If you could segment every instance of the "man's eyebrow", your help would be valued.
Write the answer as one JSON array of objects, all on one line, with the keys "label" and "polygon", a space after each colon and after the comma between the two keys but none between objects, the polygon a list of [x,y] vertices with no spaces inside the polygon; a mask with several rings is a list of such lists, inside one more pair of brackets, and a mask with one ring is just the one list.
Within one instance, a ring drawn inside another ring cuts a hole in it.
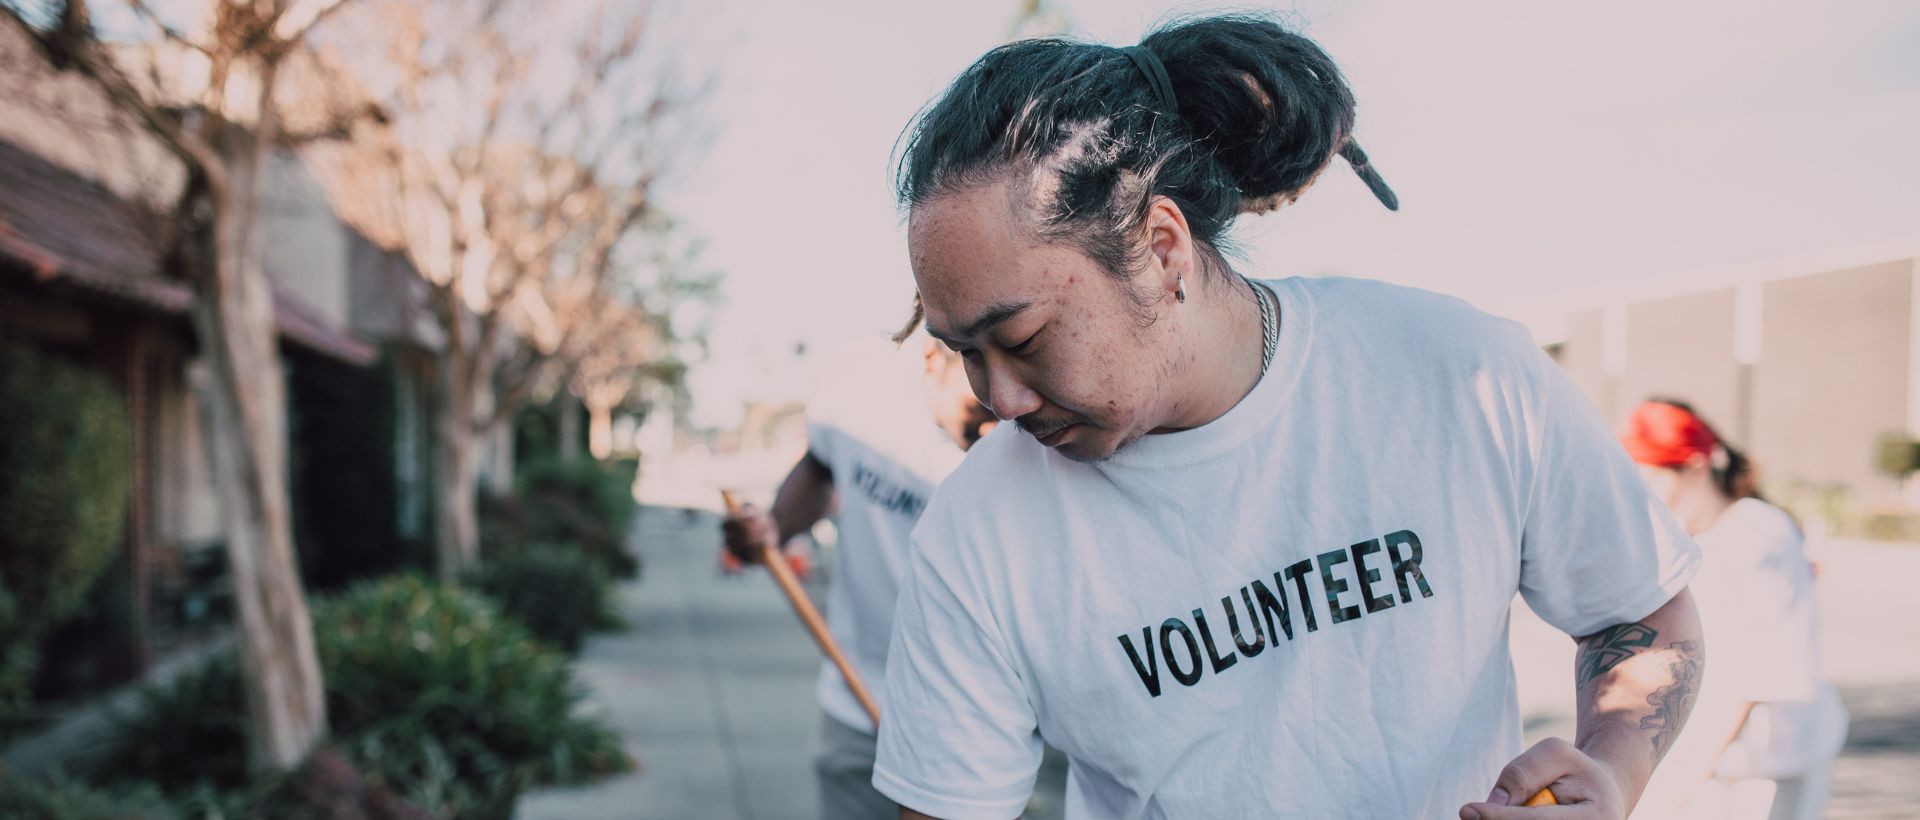
[{"label": "man's eyebrow", "polygon": [[925,326],[929,335],[944,342],[974,338],[1032,306],[1031,300],[1017,302],[1000,302],[991,305],[969,324],[958,335],[950,336],[934,328],[930,322]]}]

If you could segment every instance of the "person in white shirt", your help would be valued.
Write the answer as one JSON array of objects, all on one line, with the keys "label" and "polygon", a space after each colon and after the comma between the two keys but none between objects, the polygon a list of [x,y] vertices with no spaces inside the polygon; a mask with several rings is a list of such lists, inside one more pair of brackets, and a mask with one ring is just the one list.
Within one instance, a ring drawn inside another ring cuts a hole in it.
[{"label": "person in white shirt", "polygon": [[[882,681],[899,577],[905,566],[910,532],[933,491],[993,421],[971,393],[957,356],[923,337],[907,345],[904,333],[890,345],[878,340],[837,357],[807,404],[808,449],[782,483],[770,511],[749,505],[722,523],[726,554],[743,563],[758,561],[765,543],[787,544],[833,512],[840,543],[827,602],[828,629],[870,688]],[[823,661],[815,690],[823,713],[820,745],[815,761],[823,819],[896,818],[898,806],[870,786],[876,730],[836,666]]]},{"label": "person in white shirt", "polygon": [[[1353,99],[1336,65],[1311,41],[1265,19],[1233,16],[1177,22],[1127,50],[1054,39],[1000,46],[965,71],[909,132],[899,169],[911,260],[931,333],[962,354],[975,394],[1006,423],[978,443],[922,514],[897,607],[874,783],[911,817],[1011,818],[1025,805],[1044,738],[1069,757],[1067,817],[1624,818],[1685,720],[1705,659],[1697,615],[1686,590],[1699,550],[1642,481],[1602,420],[1519,327],[1430,292],[1347,279],[1252,280],[1234,271],[1221,247],[1236,216],[1290,203],[1338,156],[1391,208],[1397,201],[1353,140]],[[1545,619],[1577,638],[1578,733],[1524,751],[1508,643],[1508,609],[1517,590]],[[1548,786],[1561,806],[1521,806]]]},{"label": "person in white shirt", "polygon": [[1750,461],[1683,402],[1658,399],[1641,404],[1623,423],[1620,439],[1654,490],[1699,542],[1705,559],[1693,586],[1714,645],[1716,673],[1704,682],[1689,731],[1675,747],[1647,792],[1654,797],[1635,817],[1713,820],[1800,820],[1820,817],[1830,793],[1833,764],[1846,738],[1847,718],[1835,688],[1819,675],[1818,617],[1813,574],[1800,528],[1789,514],[1757,496]]}]

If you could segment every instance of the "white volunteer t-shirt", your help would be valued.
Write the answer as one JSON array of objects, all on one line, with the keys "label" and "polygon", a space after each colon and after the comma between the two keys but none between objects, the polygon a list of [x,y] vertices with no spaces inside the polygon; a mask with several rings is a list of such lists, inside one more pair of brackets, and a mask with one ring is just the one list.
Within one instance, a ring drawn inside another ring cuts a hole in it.
[{"label": "white volunteer t-shirt", "polygon": [[[1722,779],[1798,777],[1837,755],[1844,741],[1847,719],[1834,688],[1820,675],[1814,581],[1800,529],[1784,511],[1761,500],[1744,498],[1729,507],[1711,529],[1697,536],[1704,562],[1692,585],[1708,641],[1710,666],[1686,729],[1651,782],[1636,817],[1681,816],[1709,770]],[[1739,735],[1716,761],[1713,756],[1733,731],[1744,703],[1756,703]],[[1677,813],[1662,815],[1662,807],[1673,807]]]},{"label": "white volunteer t-shirt", "polygon": [[1356,279],[1286,279],[1269,283],[1283,306],[1280,345],[1269,373],[1232,411],[1199,429],[1145,437],[1102,464],[1072,463],[1008,424],[978,443],[923,515],[898,604],[874,785],[904,805],[940,818],[1013,818],[1031,792],[1044,738],[1069,756],[1068,817],[1442,817],[1487,794],[1500,768],[1520,751],[1521,729],[1508,650],[1508,608],[1517,589],[1545,620],[1575,635],[1648,616],[1689,581],[1699,551],[1648,490],[1604,423],[1520,327],[1436,294]]},{"label": "white volunteer t-shirt", "polygon": [[[827,626],[876,697],[884,702],[882,681],[899,579],[904,571],[911,530],[939,483],[965,455],[935,423],[923,393],[924,359],[915,339],[899,349],[883,340],[853,348],[835,360],[808,403],[808,450],[831,471],[839,503],[834,519],[840,537],[827,604]],[[873,725],[833,664],[825,661],[815,689],[825,713],[848,726],[871,733]]]}]

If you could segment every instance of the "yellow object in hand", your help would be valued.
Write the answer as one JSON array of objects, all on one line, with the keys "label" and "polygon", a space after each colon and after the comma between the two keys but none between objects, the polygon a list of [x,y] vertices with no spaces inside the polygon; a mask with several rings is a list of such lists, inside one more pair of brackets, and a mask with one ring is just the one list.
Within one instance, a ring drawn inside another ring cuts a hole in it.
[{"label": "yellow object in hand", "polygon": [[1523,805],[1525,807],[1548,806],[1559,804],[1555,796],[1552,792],[1550,788],[1543,788],[1531,798],[1526,801]]}]

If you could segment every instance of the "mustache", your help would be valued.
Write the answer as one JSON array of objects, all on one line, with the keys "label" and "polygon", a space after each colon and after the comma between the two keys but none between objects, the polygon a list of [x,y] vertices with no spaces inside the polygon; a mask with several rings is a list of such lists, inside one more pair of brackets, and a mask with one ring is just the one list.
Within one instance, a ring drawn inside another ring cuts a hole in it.
[{"label": "mustache", "polygon": [[1015,424],[1028,434],[1036,438],[1043,438],[1069,426],[1080,422],[1073,418],[1055,419],[1041,417],[1036,414],[1030,414],[1015,419]]}]

